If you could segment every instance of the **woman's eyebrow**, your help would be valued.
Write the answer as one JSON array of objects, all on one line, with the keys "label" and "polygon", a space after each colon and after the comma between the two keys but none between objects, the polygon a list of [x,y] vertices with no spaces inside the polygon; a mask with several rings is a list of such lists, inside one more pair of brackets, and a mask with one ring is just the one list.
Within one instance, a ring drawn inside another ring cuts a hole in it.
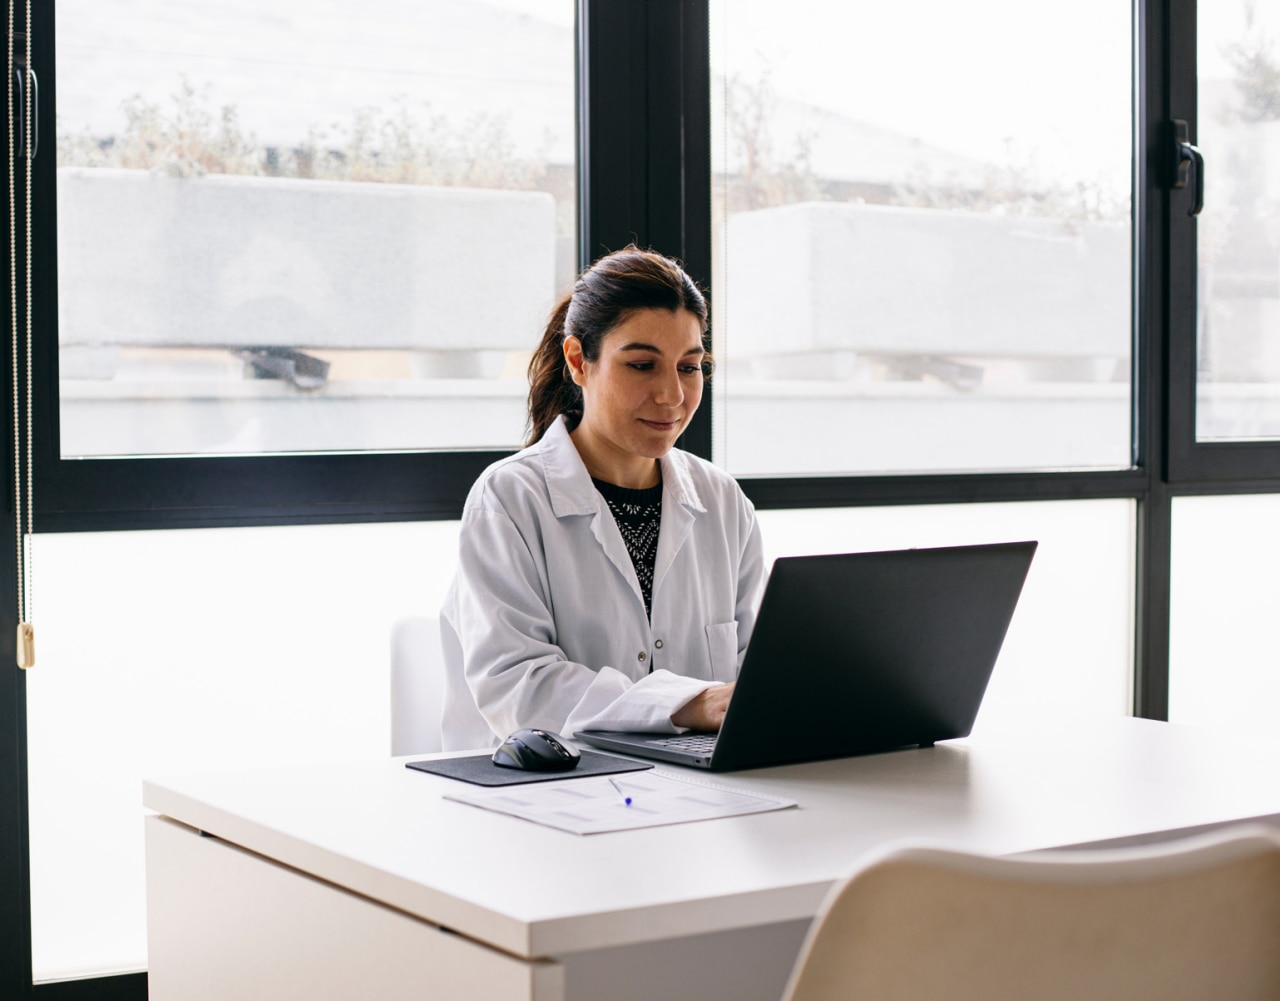
[{"label": "woman's eyebrow", "polygon": [[[663,353],[657,346],[642,342],[631,342],[618,348],[619,351],[641,350],[660,355]],[[701,345],[691,346],[682,356],[686,356],[705,353],[705,349]]]}]

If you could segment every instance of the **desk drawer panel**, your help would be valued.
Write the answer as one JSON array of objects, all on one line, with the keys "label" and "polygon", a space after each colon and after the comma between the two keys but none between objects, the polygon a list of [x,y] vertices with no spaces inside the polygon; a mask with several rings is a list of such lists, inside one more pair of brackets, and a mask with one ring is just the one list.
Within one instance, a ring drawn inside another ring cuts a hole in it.
[{"label": "desk drawer panel", "polygon": [[151,1001],[191,1001],[263,998],[343,999],[348,998],[423,999],[562,1001],[563,971],[556,963],[524,960],[502,953],[321,881],[165,818],[152,816],[146,820],[149,993]]}]

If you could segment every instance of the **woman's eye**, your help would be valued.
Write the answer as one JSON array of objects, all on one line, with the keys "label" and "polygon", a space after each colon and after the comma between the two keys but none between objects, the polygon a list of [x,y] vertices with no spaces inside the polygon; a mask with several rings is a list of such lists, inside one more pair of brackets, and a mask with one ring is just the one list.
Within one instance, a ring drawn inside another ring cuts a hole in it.
[{"label": "woman's eye", "polygon": [[[701,364],[694,364],[682,363],[677,366],[677,370],[681,375],[700,374],[702,370]],[[657,363],[650,361],[644,362],[630,362],[626,363],[628,367],[640,372],[649,372],[654,371]]]}]

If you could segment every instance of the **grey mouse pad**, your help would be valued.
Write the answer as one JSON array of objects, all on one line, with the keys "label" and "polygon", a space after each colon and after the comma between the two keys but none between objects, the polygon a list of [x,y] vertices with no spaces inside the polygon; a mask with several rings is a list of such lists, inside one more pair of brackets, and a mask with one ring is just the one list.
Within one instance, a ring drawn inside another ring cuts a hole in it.
[{"label": "grey mouse pad", "polygon": [[534,772],[501,767],[493,763],[490,753],[474,754],[450,758],[421,760],[405,762],[408,768],[484,786],[501,786],[638,771],[653,768],[652,764],[628,760],[622,757],[583,750],[578,765],[571,770],[555,772]]}]

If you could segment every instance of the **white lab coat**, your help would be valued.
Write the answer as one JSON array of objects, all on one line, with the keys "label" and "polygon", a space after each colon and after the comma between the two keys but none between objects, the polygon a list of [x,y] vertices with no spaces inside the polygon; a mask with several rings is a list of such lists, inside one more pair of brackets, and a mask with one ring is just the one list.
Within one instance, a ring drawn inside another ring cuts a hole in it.
[{"label": "white lab coat", "polygon": [[442,610],[442,639],[446,670],[443,730],[444,749],[488,747],[517,728],[535,726],[569,735],[586,728],[679,732],[668,717],[711,684],[735,681],[754,624],[764,580],[762,546],[754,509],[732,477],[702,459],[675,449],[661,459],[663,499],[649,620],[630,555],[606,502],[595,488],[562,419],[553,424],[538,443],[487,468],[469,492],[462,519],[458,570]]}]

